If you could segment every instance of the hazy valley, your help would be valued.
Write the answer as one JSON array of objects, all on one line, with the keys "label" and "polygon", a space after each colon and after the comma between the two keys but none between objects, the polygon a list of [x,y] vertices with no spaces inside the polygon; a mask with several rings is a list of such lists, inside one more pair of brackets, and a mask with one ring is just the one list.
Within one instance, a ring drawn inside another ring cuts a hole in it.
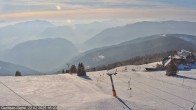
[{"label": "hazy valley", "polygon": [[86,66],[94,67],[93,66],[105,65],[119,61],[126,60],[138,56],[142,56],[166,51],[175,50],[185,49],[190,50],[194,50],[196,42],[195,37],[196,33],[196,22],[178,21],[172,21],[152,22],[148,21],[129,24],[122,26],[116,24],[111,21],[100,22],[96,22],[88,24],[77,24],[74,26],[57,26],[49,22],[45,21],[35,20],[16,24],[0,28],[0,35],[2,38],[1,42],[1,47],[6,47],[3,49],[1,49],[0,56],[0,60],[20,65],[45,73],[67,68],[66,64],[77,64],[82,61]]}]

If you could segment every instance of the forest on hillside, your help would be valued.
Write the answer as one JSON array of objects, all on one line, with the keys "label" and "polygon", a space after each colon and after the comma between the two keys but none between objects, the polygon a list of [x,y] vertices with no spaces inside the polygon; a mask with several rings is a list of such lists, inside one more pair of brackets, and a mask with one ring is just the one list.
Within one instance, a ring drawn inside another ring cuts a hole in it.
[{"label": "forest on hillside", "polygon": [[[149,55],[139,56],[126,60],[118,62],[113,63],[111,64],[99,66],[88,69],[87,71],[96,71],[105,70],[109,70],[120,66],[133,65],[139,65],[146,64],[154,62],[162,61],[162,59],[168,56],[172,56],[176,54],[178,52],[176,51],[166,51],[168,52],[163,52]],[[196,50],[191,50],[189,51],[196,55]]]}]

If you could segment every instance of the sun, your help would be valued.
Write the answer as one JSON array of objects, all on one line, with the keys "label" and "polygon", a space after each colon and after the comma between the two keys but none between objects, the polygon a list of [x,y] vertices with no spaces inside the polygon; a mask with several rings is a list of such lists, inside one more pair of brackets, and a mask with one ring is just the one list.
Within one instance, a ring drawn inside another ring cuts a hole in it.
[{"label": "sun", "polygon": [[61,6],[57,5],[56,8],[57,10],[61,10]]},{"label": "sun", "polygon": [[70,24],[72,23],[72,20],[71,19],[67,19],[67,23]]}]

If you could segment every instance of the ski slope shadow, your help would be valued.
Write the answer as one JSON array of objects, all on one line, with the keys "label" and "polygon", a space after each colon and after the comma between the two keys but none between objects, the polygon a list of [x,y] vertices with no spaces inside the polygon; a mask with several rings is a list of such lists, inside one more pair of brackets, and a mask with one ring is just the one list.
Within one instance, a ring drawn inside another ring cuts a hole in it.
[{"label": "ski slope shadow", "polygon": [[88,76],[79,76],[82,78],[88,80],[93,80]]},{"label": "ski slope shadow", "polygon": [[181,75],[177,75],[174,77],[179,78],[187,79],[196,80],[196,78],[185,76]]},{"label": "ski slope shadow", "polygon": [[118,102],[120,102],[125,106],[126,106],[128,110],[132,110],[122,99],[117,96],[116,98],[120,101]]}]

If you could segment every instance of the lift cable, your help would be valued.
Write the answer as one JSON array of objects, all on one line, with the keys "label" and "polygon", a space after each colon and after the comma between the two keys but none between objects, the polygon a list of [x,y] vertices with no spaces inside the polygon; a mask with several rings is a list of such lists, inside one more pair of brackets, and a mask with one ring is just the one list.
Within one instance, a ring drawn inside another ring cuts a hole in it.
[{"label": "lift cable", "polygon": [[32,106],[34,105],[20,95],[10,88],[5,84],[1,81],[0,82],[0,83],[11,91],[16,95],[19,97]]},{"label": "lift cable", "polygon": [[[135,86],[134,87],[141,90],[147,93],[157,97],[165,101],[177,106],[185,110],[190,110],[182,106],[172,102],[168,100],[157,95],[149,92],[144,89],[141,88],[134,85],[131,86]],[[127,82],[119,78],[116,78],[122,82],[127,83]]]},{"label": "lift cable", "polygon": [[179,96],[166,91],[160,89],[147,84],[142,82],[138,82],[138,81],[131,79],[134,81],[138,83],[140,83],[149,87],[156,89],[160,91],[171,95],[179,98],[186,101],[193,103],[193,101],[189,100]]}]

